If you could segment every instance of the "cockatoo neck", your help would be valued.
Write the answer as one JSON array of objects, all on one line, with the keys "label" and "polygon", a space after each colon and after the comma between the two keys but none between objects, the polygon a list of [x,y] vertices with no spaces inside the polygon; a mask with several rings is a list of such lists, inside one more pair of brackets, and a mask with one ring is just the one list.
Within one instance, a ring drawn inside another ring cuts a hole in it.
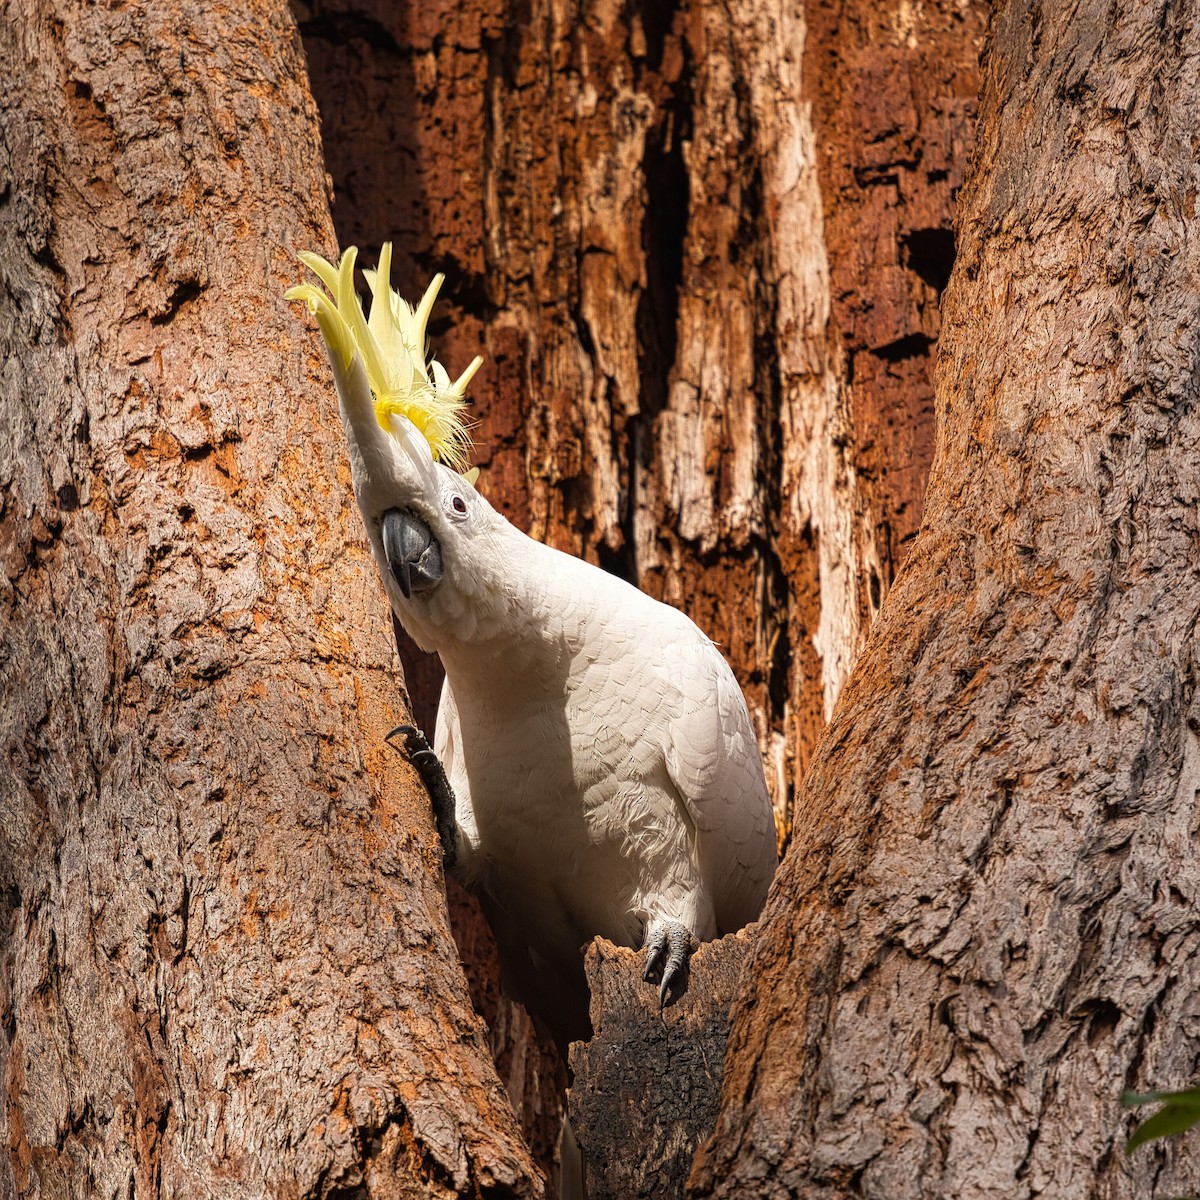
[{"label": "cockatoo neck", "polygon": [[572,600],[571,570],[578,562],[527,537],[497,514],[495,526],[486,539],[476,539],[471,547],[474,566],[466,583],[433,599],[427,610],[437,621],[429,633],[455,688],[488,686],[494,695],[503,696],[530,673],[544,682],[551,675],[562,675],[574,652],[564,616],[582,607]]}]

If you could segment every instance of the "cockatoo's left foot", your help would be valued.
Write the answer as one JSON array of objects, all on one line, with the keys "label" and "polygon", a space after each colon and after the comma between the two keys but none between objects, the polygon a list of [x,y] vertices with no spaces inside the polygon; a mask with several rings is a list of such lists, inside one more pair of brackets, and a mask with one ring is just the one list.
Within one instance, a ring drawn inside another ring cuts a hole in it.
[{"label": "cockatoo's left foot", "polygon": [[643,979],[655,980],[661,968],[660,1012],[665,1005],[667,997],[676,983],[681,983],[685,977],[693,943],[691,932],[680,923],[672,920],[657,919],[650,924],[645,939],[645,948],[649,950]]},{"label": "cockatoo's left foot", "polygon": [[444,870],[450,874],[456,863],[457,831],[454,795],[443,766],[423,733],[413,725],[403,724],[394,728],[385,735],[385,740],[389,741],[399,734],[404,738],[404,751],[420,775],[429,793],[439,838],[442,846]]}]

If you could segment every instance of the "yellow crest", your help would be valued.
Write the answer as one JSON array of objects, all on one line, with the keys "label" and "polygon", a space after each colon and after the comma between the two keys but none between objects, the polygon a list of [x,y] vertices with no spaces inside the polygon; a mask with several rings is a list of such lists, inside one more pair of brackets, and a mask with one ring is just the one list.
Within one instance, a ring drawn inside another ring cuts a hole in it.
[{"label": "yellow crest", "polygon": [[376,417],[383,429],[390,431],[387,417],[396,413],[408,419],[427,440],[434,458],[474,481],[479,469],[465,471],[471,446],[464,393],[483,360],[478,355],[453,383],[440,363],[432,359],[426,362],[426,323],[445,275],[436,275],[415,311],[390,287],[391,242],[382,245],[378,271],[363,271],[373,295],[369,320],[365,316],[352,279],[358,249],[349,246],[336,268],[317,254],[301,253],[298,258],[313,271],[328,292],[311,283],[289,288],[286,299],[304,301],[317,320],[330,355],[339,354],[344,369],[348,369],[356,353],[361,355],[373,396]]}]

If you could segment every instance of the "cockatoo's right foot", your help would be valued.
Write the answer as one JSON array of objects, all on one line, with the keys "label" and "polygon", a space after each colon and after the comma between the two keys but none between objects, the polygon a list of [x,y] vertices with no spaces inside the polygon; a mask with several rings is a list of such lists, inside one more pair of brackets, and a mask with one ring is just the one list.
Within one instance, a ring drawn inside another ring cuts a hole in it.
[{"label": "cockatoo's right foot", "polygon": [[457,833],[454,795],[443,766],[423,733],[413,725],[403,724],[394,728],[384,736],[390,742],[396,735],[403,735],[404,751],[420,775],[430,795],[439,839],[442,845],[444,870],[450,874],[456,863]]},{"label": "cockatoo's right foot", "polygon": [[656,919],[649,926],[645,939],[645,948],[649,950],[643,979],[655,980],[661,968],[660,1007],[661,1011],[673,986],[684,979],[694,940],[689,930],[680,923],[672,920]]}]

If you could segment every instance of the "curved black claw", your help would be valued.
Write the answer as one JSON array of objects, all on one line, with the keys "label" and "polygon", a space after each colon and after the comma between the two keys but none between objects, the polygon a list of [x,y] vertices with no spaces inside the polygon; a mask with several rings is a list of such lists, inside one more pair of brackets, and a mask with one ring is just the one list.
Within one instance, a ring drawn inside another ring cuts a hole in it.
[{"label": "curved black claw", "polygon": [[384,736],[390,745],[394,737],[402,734],[404,741],[403,752],[419,773],[430,796],[438,834],[442,846],[444,870],[448,873],[452,871],[456,862],[457,830],[455,811],[455,798],[442,764],[423,733],[412,724],[402,724],[395,727]]},{"label": "curved black claw", "polygon": [[399,734],[404,734],[406,741],[411,737],[417,739],[427,747],[429,746],[423,734],[418,728],[410,724],[400,724],[391,729],[385,736],[385,740],[390,743],[393,738]]},{"label": "curved black claw", "polygon": [[644,981],[650,981],[659,976],[658,968],[666,949],[665,936],[655,944],[648,940],[647,944],[648,954],[643,977]]},{"label": "curved black claw", "polygon": [[661,981],[659,991],[660,1013],[665,1006],[667,999],[677,984],[682,984],[686,978],[688,962],[692,947],[692,936],[685,926],[675,921],[664,920],[653,923],[646,934],[645,947],[648,952],[643,978],[650,982],[658,976],[661,967]]}]

